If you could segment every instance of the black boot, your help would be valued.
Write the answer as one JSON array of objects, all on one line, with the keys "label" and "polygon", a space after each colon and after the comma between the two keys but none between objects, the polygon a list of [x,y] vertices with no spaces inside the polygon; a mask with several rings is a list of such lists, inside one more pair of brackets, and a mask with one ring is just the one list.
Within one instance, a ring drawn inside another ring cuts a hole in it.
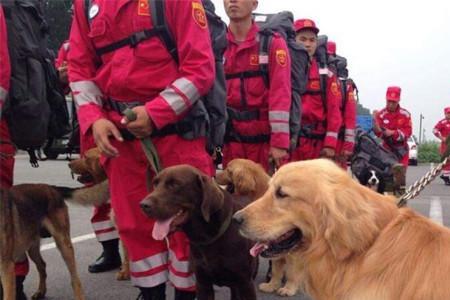
[{"label": "black boot", "polygon": [[165,294],[166,286],[163,282],[163,284],[150,288],[138,288],[140,289],[140,293],[137,299],[135,300],[165,300]]},{"label": "black boot", "polygon": [[16,300],[27,300],[27,298],[24,292],[23,281],[24,283],[25,277],[26,276],[16,276]]},{"label": "black boot", "polygon": [[114,239],[102,242],[101,242],[103,249],[103,253],[93,264],[89,265],[88,270],[91,273],[97,273],[104,272],[119,268],[121,264],[121,260],[119,250],[119,239]]},{"label": "black boot", "polygon": [[448,176],[441,175],[440,178],[444,181],[445,185],[450,185],[450,177]]},{"label": "black boot", "polygon": [[176,289],[175,290],[175,296],[174,300],[193,300],[196,298],[196,294],[195,292],[183,291]]}]

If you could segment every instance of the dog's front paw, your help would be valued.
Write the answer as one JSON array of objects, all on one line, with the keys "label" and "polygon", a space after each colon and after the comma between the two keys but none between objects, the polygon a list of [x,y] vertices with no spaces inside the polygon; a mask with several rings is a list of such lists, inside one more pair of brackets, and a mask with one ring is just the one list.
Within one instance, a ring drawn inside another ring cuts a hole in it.
[{"label": "dog's front paw", "polygon": [[280,286],[281,285],[273,282],[269,282],[267,283],[261,283],[259,286],[259,290],[266,293],[272,293],[276,291]]},{"label": "dog's front paw", "polygon": [[130,272],[126,270],[120,270],[120,271],[116,273],[116,280],[121,281],[131,280],[130,279]]},{"label": "dog's front paw", "polygon": [[277,294],[281,296],[288,297],[293,296],[297,293],[297,289],[296,288],[288,287],[284,286],[286,287],[279,288],[277,291]]}]

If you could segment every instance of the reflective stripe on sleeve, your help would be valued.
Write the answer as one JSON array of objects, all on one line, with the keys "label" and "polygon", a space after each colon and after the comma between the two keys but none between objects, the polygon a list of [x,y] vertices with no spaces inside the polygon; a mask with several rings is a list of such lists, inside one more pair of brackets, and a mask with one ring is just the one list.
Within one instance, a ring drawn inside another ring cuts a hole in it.
[{"label": "reflective stripe on sleeve", "polygon": [[0,101],[5,100],[7,96],[8,92],[7,90],[1,87],[0,88]]},{"label": "reflective stripe on sleeve", "polygon": [[281,111],[269,111],[269,121],[284,121],[288,122],[289,120],[289,112]]},{"label": "reflective stripe on sleeve", "polygon": [[271,129],[272,133],[288,133],[289,135],[289,124],[285,123],[271,123]]},{"label": "reflective stripe on sleeve", "polygon": [[78,108],[83,105],[94,104],[101,107],[102,105],[102,94],[100,90],[94,82],[90,81],[79,81],[70,83],[70,87],[73,92],[74,100]]}]

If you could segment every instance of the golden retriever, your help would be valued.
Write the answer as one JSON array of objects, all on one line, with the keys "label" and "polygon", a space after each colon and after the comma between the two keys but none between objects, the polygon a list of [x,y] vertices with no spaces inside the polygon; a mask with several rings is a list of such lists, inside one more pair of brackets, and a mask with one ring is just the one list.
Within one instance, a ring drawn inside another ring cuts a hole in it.
[{"label": "golden retriever", "polygon": [[[228,163],[224,171],[216,176],[216,181],[221,185],[225,186],[228,191],[237,195],[248,197],[250,201],[254,201],[263,195],[267,190],[269,185],[270,177],[261,165],[250,160],[244,159],[234,159]],[[292,296],[296,294],[300,286],[302,280],[301,275],[297,270],[302,263],[297,256],[288,253],[287,255],[271,260],[272,269],[269,270],[270,278],[269,282],[259,284],[259,290],[267,293],[271,293],[275,292],[282,296]],[[285,285],[282,286],[283,275],[286,279]]]},{"label": "golden retriever", "polygon": [[227,191],[233,194],[249,197],[251,201],[255,200],[262,196],[267,190],[270,177],[261,165],[250,160],[244,159],[234,159],[229,162],[224,170],[216,176],[216,181],[219,185],[226,186]]},{"label": "golden retriever", "polygon": [[398,208],[394,197],[381,195],[357,183],[344,171],[332,162],[325,159],[288,163],[275,173],[264,196],[235,214],[234,218],[240,225],[241,234],[257,242],[253,251],[267,257],[275,257],[290,251],[305,263],[299,270],[303,273],[306,292],[316,300],[433,300],[450,299],[450,230],[431,221],[408,208]]}]

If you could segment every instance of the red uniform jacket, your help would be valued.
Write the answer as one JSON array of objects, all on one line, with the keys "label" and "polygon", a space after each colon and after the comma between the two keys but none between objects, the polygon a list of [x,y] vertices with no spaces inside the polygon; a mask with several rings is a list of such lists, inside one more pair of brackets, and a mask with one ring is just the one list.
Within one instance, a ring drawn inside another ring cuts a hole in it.
[{"label": "red uniform jacket", "polygon": [[[395,132],[392,137],[393,145],[396,146],[407,146],[407,139],[411,136],[412,132],[412,124],[410,114],[407,110],[402,108],[399,106],[395,112],[390,112],[385,108],[380,111],[377,116],[377,121],[380,127],[391,130],[394,130]],[[386,143],[387,137],[383,136],[383,132],[375,132],[377,136],[383,139],[385,146],[389,147],[387,141]]]},{"label": "red uniform jacket", "polygon": [[134,47],[126,46],[99,57],[96,53],[95,48],[103,47],[128,37],[132,34],[153,27],[147,0],[134,1],[130,0],[95,0],[89,12],[91,19],[90,27],[85,15],[83,0],[75,0],[75,11],[70,38],[69,67],[69,77],[77,106],[81,131],[85,133],[95,121],[105,116],[102,107],[102,98],[107,97],[120,101],[140,101],[144,103],[147,111],[153,122],[158,129],[182,119],[198,99],[209,90],[215,77],[214,62],[204,9],[200,0],[179,1],[173,0],[165,0],[165,11],[167,23],[176,43],[179,60],[179,66],[169,53],[160,38],[154,37],[140,43]]},{"label": "red uniform jacket", "polygon": [[10,75],[11,71],[9,57],[8,52],[7,33],[5,20],[2,7],[0,5],[0,67],[0,111],[1,113],[2,106],[6,98],[10,83]]},{"label": "red uniform jacket", "polygon": [[342,122],[345,129],[344,136],[344,141],[343,150],[352,152],[354,147],[355,139],[356,115],[356,103],[354,95],[354,89],[352,83],[347,81],[347,85],[346,89],[347,93],[347,102],[345,103],[345,107],[342,112],[342,116],[343,118]]},{"label": "red uniform jacket", "polygon": [[342,102],[341,91],[336,76],[329,70],[328,74],[326,90],[326,108],[325,110],[320,90],[320,78],[318,65],[315,59],[313,59],[310,68],[306,94],[302,95],[302,127],[308,127],[313,128],[313,133],[317,134],[321,134],[325,133],[324,146],[335,149],[337,143],[338,133],[342,123],[342,118],[340,109],[340,105]]},{"label": "red uniform jacket", "polygon": [[69,42],[67,39],[61,46],[58,52],[58,55],[56,59],[55,64],[56,68],[58,68],[62,66],[65,61],[67,63],[69,47]]},{"label": "red uniform jacket", "polygon": [[244,91],[247,107],[242,103],[241,90],[241,82],[239,78],[227,80],[227,105],[237,110],[260,110],[260,120],[242,121],[233,121],[234,128],[240,134],[247,136],[252,136],[264,134],[271,134],[270,143],[273,147],[288,149],[289,145],[289,114],[291,102],[291,73],[289,52],[285,41],[280,36],[275,35],[271,43],[268,56],[260,56],[260,45],[258,37],[259,27],[254,23],[244,42],[237,43],[231,31],[227,32],[229,44],[224,55],[225,61],[224,69],[226,74],[238,73],[248,71],[258,71],[261,63],[268,63],[269,75],[269,87],[267,87],[262,76],[244,79]]},{"label": "red uniform jacket", "polygon": [[[440,120],[435,126],[433,132],[436,137],[441,138],[441,137],[445,139],[446,138],[449,136],[450,136],[450,120],[449,120],[445,118],[445,119]],[[445,142],[441,142],[441,153],[445,152],[446,146]]]}]

